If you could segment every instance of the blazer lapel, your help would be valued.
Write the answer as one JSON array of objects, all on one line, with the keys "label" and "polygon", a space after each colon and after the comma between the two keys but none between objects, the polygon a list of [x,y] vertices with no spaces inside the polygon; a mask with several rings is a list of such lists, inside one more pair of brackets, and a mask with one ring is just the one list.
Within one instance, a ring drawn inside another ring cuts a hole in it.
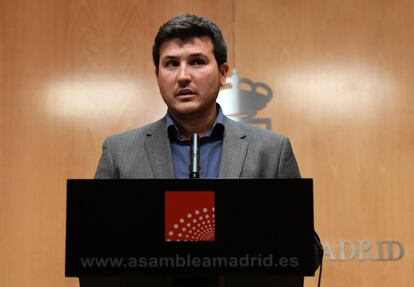
[{"label": "blazer lapel", "polygon": [[248,146],[248,142],[244,139],[247,135],[231,120],[225,117],[225,133],[223,143],[223,147],[220,167],[219,178],[240,178],[245,159],[247,151]]},{"label": "blazer lapel", "polygon": [[175,178],[171,150],[167,130],[166,121],[165,116],[146,131],[145,146],[146,152],[149,158],[149,162],[153,173],[155,178]]}]

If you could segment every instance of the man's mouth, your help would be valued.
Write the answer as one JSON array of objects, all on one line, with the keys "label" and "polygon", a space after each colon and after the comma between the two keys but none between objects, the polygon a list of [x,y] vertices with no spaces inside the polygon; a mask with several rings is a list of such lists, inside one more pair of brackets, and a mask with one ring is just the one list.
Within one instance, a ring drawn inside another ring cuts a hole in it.
[{"label": "man's mouth", "polygon": [[180,89],[176,94],[177,97],[179,97],[194,96],[196,94],[193,90],[189,89]]}]

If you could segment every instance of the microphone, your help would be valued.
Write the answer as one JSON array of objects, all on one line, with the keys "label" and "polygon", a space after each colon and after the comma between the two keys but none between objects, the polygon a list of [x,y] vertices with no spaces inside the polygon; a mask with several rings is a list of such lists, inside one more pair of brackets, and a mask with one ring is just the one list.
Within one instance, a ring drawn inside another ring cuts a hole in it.
[{"label": "microphone", "polygon": [[200,176],[200,138],[197,134],[193,134],[191,140],[190,157],[189,178],[199,178]]}]

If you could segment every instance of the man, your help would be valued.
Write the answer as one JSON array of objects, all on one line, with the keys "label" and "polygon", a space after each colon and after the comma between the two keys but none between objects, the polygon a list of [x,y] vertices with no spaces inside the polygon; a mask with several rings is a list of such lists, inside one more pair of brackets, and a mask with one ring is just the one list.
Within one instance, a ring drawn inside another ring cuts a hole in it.
[{"label": "man", "polygon": [[[155,66],[155,74],[161,95],[168,108],[166,116],[158,121],[137,129],[107,138],[103,145],[103,152],[95,175],[96,179],[113,178],[189,178],[189,162],[190,138],[195,133],[201,136],[200,154],[201,158],[201,178],[278,178],[301,177],[288,137],[255,127],[240,124],[224,116],[220,107],[216,102],[220,87],[224,85],[229,68],[227,61],[227,48],[221,32],[215,24],[204,18],[187,14],[173,18],[160,27],[153,46],[153,59]],[[188,282],[178,282],[183,286],[201,286],[208,281]],[[266,283],[256,285],[253,281],[252,286],[267,286]],[[217,285],[209,281],[210,286]]]},{"label": "man", "polygon": [[155,66],[155,72],[161,95],[168,108],[167,115],[162,119],[141,128],[107,138],[103,145],[103,152],[94,178],[188,178],[189,140],[192,134],[197,132],[201,137],[201,177],[214,178],[256,178],[301,177],[289,140],[284,136],[251,126],[242,125],[225,117],[216,101],[220,87],[224,85],[229,67],[227,63],[227,48],[219,28],[213,23],[206,19],[191,15],[183,15],[172,19],[160,27],[153,46],[153,58]]}]

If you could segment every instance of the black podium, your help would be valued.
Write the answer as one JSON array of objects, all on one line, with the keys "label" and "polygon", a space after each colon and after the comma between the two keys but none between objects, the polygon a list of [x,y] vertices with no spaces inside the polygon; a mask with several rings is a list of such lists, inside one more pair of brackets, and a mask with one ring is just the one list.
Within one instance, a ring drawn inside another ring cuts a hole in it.
[{"label": "black podium", "polygon": [[190,278],[204,278],[199,285],[212,286],[303,286],[303,276],[314,276],[315,264],[313,214],[313,185],[311,179],[213,179],[209,180],[145,179],[124,180],[67,180],[67,215],[65,276],[79,278],[82,287],[105,286],[176,286]]}]

